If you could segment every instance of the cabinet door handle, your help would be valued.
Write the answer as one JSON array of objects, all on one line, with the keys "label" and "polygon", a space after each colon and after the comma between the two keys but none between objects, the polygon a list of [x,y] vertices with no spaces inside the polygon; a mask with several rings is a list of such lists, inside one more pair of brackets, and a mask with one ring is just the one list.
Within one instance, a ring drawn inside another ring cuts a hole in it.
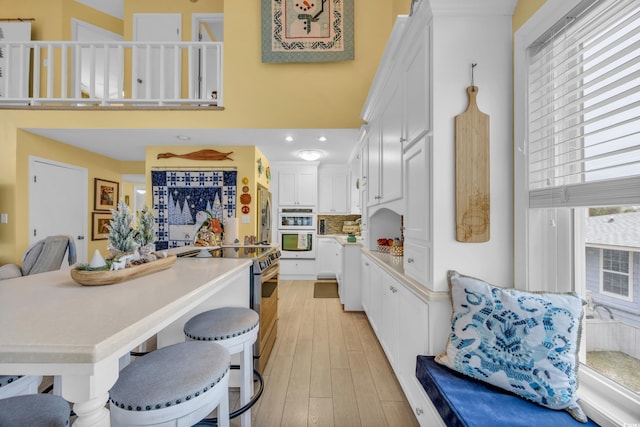
[{"label": "cabinet door handle", "polygon": [[416,408],[416,414],[419,416],[423,414],[424,412],[421,408],[417,407]]},{"label": "cabinet door handle", "polygon": [[407,261],[409,263],[413,263],[414,261],[414,259],[412,258],[408,258]]}]

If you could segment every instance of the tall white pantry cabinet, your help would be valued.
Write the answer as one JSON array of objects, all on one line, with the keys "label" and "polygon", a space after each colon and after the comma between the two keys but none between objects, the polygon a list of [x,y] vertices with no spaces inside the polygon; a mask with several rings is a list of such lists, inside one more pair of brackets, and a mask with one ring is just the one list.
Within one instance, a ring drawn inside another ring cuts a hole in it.
[{"label": "tall white pantry cabinet", "polygon": [[[362,305],[411,405],[421,425],[441,425],[436,412],[415,377],[415,357],[419,354],[436,354],[444,351],[450,323],[447,271],[452,270],[481,278],[501,286],[511,286],[513,277],[512,106],[511,19],[517,0],[422,0],[415,4],[413,15],[398,17],[361,115],[367,123],[363,128],[359,153],[361,164],[361,204],[368,249],[375,250],[376,234],[396,219],[403,218],[404,254],[401,265],[390,265],[374,251],[363,252],[361,265]],[[455,240],[455,152],[454,117],[466,110],[468,103],[466,88],[471,85],[471,66],[477,64],[474,70],[474,84],[479,87],[478,103],[480,110],[490,115],[491,240],[485,243],[460,243]]]}]

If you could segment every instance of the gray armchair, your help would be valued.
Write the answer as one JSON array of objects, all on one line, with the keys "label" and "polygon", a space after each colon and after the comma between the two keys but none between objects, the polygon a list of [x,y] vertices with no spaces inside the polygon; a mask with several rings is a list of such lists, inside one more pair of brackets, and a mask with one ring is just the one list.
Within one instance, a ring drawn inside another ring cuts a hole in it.
[{"label": "gray armchair", "polygon": [[0,280],[46,272],[60,269],[66,252],[68,252],[68,262],[70,266],[76,263],[76,255],[74,239],[70,236],[60,235],[50,236],[32,245],[24,254],[22,267],[15,264],[8,264],[0,267]]}]

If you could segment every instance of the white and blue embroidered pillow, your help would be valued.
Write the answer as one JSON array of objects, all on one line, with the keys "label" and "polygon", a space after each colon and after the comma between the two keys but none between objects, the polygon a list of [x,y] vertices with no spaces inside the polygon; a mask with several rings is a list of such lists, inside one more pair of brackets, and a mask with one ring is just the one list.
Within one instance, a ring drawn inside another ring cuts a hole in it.
[{"label": "white and blue embroidered pillow", "polygon": [[445,353],[437,356],[436,361],[454,370],[504,389],[548,408],[567,411],[578,421],[587,422],[587,418],[578,404],[577,384],[578,351],[584,302],[577,294],[532,293],[495,287],[481,280],[449,271],[449,282],[453,307],[452,328]]}]

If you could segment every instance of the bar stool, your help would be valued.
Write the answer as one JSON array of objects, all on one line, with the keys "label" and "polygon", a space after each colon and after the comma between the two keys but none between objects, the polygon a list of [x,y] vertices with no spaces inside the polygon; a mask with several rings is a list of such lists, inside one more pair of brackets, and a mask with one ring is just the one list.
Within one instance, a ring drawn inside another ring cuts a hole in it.
[{"label": "bar stool", "polygon": [[241,353],[240,372],[241,379],[240,394],[242,407],[230,416],[241,414],[241,427],[249,427],[251,423],[251,417],[250,408],[259,396],[262,390],[262,378],[256,373],[261,384],[259,393],[252,400],[253,390],[253,345],[258,338],[259,326],[259,315],[251,309],[242,307],[224,307],[206,311],[194,316],[185,323],[184,330],[185,335],[189,340],[202,341],[214,341],[226,347],[231,355]]},{"label": "bar stool", "polygon": [[230,354],[223,346],[210,342],[183,342],[155,350],[129,364],[121,371],[118,379],[110,391],[110,402],[111,423],[115,426],[189,426],[194,425],[217,407],[219,426],[229,427],[228,376],[230,364]]},{"label": "bar stool", "polygon": [[0,399],[0,426],[23,427],[45,426],[50,427],[65,427],[69,425],[70,413],[70,407],[69,403],[59,396],[47,394],[28,394]]},{"label": "bar stool", "polygon": [[8,375],[0,375],[0,399],[21,395],[38,393],[38,388],[42,381],[42,376],[30,376]]}]

